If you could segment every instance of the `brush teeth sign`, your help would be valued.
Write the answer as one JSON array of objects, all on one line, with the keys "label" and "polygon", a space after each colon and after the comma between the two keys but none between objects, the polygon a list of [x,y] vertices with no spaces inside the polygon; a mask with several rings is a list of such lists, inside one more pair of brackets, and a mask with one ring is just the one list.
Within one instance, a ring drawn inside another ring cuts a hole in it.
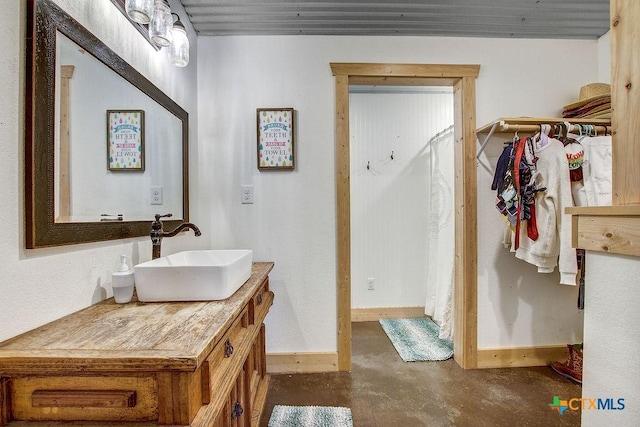
[{"label": "brush teeth sign", "polygon": [[144,171],[144,111],[140,110],[126,111],[117,111],[109,110],[107,119],[108,127],[108,170],[113,171],[131,170]]},{"label": "brush teeth sign", "polygon": [[258,165],[259,169],[294,169],[293,121],[293,109],[282,109],[276,110],[258,109],[257,113],[258,123]]}]

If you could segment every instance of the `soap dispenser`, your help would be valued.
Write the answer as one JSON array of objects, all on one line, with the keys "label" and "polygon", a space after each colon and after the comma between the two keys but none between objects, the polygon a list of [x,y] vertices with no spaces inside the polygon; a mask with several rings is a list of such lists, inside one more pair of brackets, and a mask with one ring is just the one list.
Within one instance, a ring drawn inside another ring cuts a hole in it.
[{"label": "soap dispenser", "polygon": [[126,255],[120,255],[120,264],[117,271],[112,274],[112,283],[114,298],[116,303],[127,303],[131,301],[134,289],[134,272],[129,268]]}]

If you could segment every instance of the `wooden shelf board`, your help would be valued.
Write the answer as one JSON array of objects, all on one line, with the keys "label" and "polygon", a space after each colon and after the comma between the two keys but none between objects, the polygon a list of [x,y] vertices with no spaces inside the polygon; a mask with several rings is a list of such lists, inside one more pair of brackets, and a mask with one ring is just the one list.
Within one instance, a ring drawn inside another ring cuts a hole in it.
[{"label": "wooden shelf board", "polygon": [[592,251],[640,257],[640,205],[635,205],[622,206],[584,207],[567,208],[566,212],[572,215],[572,243],[574,247]]},{"label": "wooden shelf board", "polygon": [[580,207],[570,207],[566,208],[566,213],[573,215],[603,216],[640,216],[640,205],[627,205],[623,206],[602,206]]}]

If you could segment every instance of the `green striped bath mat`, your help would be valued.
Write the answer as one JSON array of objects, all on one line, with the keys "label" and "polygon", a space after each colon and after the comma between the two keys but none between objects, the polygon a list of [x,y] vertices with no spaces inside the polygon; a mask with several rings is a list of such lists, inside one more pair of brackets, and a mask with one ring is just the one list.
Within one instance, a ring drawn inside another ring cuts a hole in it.
[{"label": "green striped bath mat", "polygon": [[400,356],[405,362],[422,361],[436,361],[447,360],[453,356],[453,341],[438,338],[439,328],[430,318],[424,317],[422,318],[396,319],[380,319],[379,322]]},{"label": "green striped bath mat", "polygon": [[351,411],[349,408],[341,407],[307,406],[290,406],[276,405],[273,410],[267,427],[353,427]]}]

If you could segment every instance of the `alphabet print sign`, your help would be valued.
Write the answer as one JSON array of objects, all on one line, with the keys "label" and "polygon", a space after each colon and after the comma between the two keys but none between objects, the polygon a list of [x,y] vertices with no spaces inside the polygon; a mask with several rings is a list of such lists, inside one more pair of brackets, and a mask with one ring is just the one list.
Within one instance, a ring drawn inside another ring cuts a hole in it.
[{"label": "alphabet print sign", "polygon": [[107,110],[107,151],[108,169],[111,171],[144,171],[144,110]]},{"label": "alphabet print sign", "polygon": [[257,155],[258,169],[262,170],[275,169],[294,169],[295,165],[294,148],[294,108],[267,109],[257,108]]}]

